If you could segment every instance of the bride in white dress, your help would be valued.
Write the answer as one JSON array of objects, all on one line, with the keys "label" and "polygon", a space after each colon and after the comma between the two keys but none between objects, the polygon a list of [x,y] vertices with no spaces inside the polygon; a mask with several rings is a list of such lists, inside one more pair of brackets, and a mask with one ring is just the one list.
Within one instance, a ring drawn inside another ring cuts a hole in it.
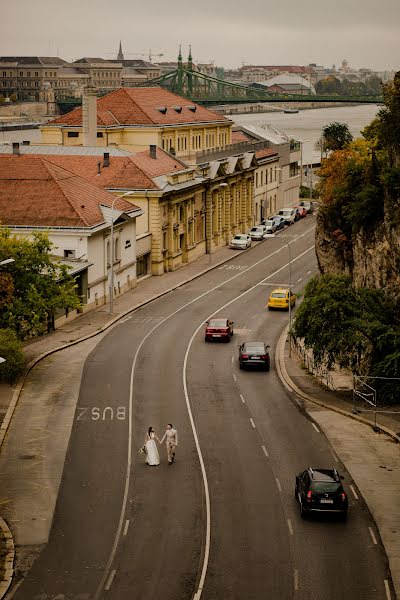
[{"label": "bride in white dress", "polygon": [[156,466],[160,464],[159,454],[155,439],[160,443],[159,439],[155,433],[152,427],[149,427],[148,433],[146,435],[145,442],[146,454],[146,458],[145,462],[151,466]]}]

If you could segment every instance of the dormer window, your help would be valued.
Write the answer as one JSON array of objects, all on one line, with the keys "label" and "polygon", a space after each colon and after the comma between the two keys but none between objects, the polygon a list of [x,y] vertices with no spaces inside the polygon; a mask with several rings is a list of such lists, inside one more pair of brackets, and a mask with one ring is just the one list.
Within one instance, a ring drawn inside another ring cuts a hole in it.
[{"label": "dormer window", "polygon": [[186,107],[189,108],[187,109],[193,112],[196,112],[197,108],[198,107],[194,105],[190,105]]},{"label": "dormer window", "polygon": [[181,113],[182,111],[182,106],[174,106],[172,107],[177,113]]},{"label": "dormer window", "polygon": [[163,114],[166,114],[167,112],[167,107],[165,106],[161,106],[163,107],[157,107],[157,110]]}]

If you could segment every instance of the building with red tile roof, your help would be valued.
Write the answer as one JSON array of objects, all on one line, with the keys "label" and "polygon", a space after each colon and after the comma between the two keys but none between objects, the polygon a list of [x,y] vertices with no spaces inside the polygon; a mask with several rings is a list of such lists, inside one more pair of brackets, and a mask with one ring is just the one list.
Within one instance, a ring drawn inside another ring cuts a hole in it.
[{"label": "building with red tile roof", "polygon": [[41,127],[42,142],[46,144],[77,145],[86,145],[86,135],[99,146],[113,145],[136,152],[152,144],[156,145],[183,157],[195,156],[196,152],[227,146],[231,144],[231,133],[232,121],[204,107],[159,87],[141,88],[120,88],[98,99],[94,103],[87,100],[89,93],[84,96],[83,107],[78,108],[51,121]]},{"label": "building with red tile roof", "polygon": [[[115,279],[116,293],[122,293],[136,285],[136,220],[142,213],[140,208],[123,198],[115,201],[115,196],[72,171],[51,161],[48,156],[20,155],[4,155],[0,156],[0,223],[18,235],[32,236],[35,231],[45,231],[53,245],[53,253],[72,268],[72,274],[76,276],[79,294],[83,299],[83,310],[87,310],[107,301],[109,296],[107,280],[110,267],[110,229],[112,214],[115,224],[115,249],[119,268]],[[65,316],[57,321],[59,325],[66,320]],[[75,315],[68,314],[68,320]]]}]

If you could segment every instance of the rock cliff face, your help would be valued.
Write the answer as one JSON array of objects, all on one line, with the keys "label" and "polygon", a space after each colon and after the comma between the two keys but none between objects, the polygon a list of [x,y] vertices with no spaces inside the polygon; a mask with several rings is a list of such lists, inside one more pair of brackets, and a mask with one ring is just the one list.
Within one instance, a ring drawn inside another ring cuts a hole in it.
[{"label": "rock cliff face", "polygon": [[324,227],[322,219],[318,218],[316,233],[316,251],[318,263],[321,273],[350,275],[355,286],[383,289],[392,295],[400,298],[400,223],[394,225],[386,218],[377,228],[367,232],[363,230],[353,236],[351,241],[345,239],[334,231],[329,231]]}]

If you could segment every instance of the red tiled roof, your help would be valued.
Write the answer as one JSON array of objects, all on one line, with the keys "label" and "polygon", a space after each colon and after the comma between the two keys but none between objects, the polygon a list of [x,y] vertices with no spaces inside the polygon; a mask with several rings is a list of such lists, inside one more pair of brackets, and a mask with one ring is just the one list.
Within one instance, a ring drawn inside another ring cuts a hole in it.
[{"label": "red tiled roof", "polygon": [[249,138],[241,131],[232,131],[231,135],[231,139],[233,145],[235,143],[248,142],[249,140]]},{"label": "red tiled roof", "polygon": [[[4,225],[14,226],[73,227],[91,227],[105,222],[99,205],[111,206],[115,197],[111,194],[100,189],[76,174],[51,162],[47,157],[27,155],[25,156],[0,156],[0,222]],[[128,212],[138,208],[122,198],[116,204],[117,208]]]},{"label": "red tiled roof", "polygon": [[[148,150],[129,156],[110,156],[108,168],[103,166],[103,161],[97,156],[61,155],[46,156],[48,161],[76,174],[90,182],[104,189],[129,189],[133,190],[152,189],[158,189],[152,178],[179,170],[185,170],[187,166],[158,147],[156,153],[156,159],[151,158]],[[98,172],[98,165],[100,161],[100,176]]]},{"label": "red tiled roof", "polygon": [[268,148],[264,148],[266,149],[261,149],[256,151],[255,153],[256,159],[260,159],[269,157],[274,156],[278,156],[278,153],[272,149]]},{"label": "red tiled roof", "polygon": [[[152,88],[121,88],[110,93],[97,100],[97,126],[126,125],[174,125],[190,123],[218,122],[225,121],[229,123],[228,119],[188,100],[161,88],[156,87]],[[51,125],[61,124],[75,126],[82,126],[82,108],[80,107],[47,123]],[[166,106],[167,110],[164,115],[158,108]],[[187,107],[196,106],[195,113]],[[176,111],[173,107],[182,107],[181,112]]]}]

